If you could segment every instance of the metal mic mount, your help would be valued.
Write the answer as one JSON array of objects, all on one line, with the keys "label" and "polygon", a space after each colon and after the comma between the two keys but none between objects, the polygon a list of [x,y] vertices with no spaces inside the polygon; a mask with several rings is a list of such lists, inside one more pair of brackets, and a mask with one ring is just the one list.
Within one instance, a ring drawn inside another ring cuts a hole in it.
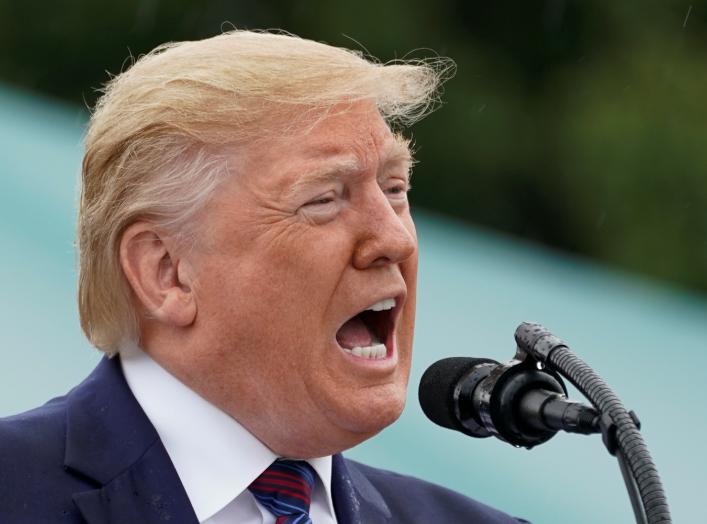
[{"label": "metal mic mount", "polygon": [[524,354],[504,364],[488,359],[473,359],[473,364],[459,380],[453,394],[454,414],[462,432],[477,438],[494,436],[517,447],[531,448],[549,440],[560,430],[573,433],[589,434],[601,432],[599,413],[590,406],[568,400],[565,386],[558,374],[541,366],[533,358]]}]

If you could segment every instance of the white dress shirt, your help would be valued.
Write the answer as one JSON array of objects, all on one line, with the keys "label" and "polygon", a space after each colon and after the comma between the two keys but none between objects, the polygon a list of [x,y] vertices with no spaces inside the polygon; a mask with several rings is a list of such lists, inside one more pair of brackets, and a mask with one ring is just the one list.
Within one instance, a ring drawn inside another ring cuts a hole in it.
[{"label": "white dress shirt", "polygon": [[[280,458],[231,417],[198,395],[165,370],[135,344],[124,344],[120,350],[122,368],[129,387],[156,430],[179,476],[200,524],[275,524],[275,517],[259,504],[247,488],[271,463]],[[331,456],[307,460],[318,475],[313,491],[310,513],[315,524],[336,524],[331,494]]]}]

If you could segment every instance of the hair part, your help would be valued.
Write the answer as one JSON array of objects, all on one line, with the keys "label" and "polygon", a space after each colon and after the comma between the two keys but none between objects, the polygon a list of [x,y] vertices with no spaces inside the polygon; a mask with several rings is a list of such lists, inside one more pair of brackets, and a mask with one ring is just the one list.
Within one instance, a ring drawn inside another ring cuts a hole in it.
[{"label": "hair part", "polygon": [[380,63],[360,53],[281,33],[235,30],[205,40],[163,44],[139,59],[126,71],[108,81],[92,115],[85,140],[78,227],[79,269],[78,303],[82,329],[93,345],[112,355],[124,339],[138,340],[140,318],[135,309],[131,288],[120,267],[119,248],[122,232],[136,220],[148,220],[165,232],[186,241],[193,239],[193,218],[203,208],[221,182],[228,178],[228,146],[289,132],[301,123],[313,125],[338,105],[371,99],[391,127],[406,127],[425,116],[439,104],[439,86],[454,73],[454,63],[447,58]]}]

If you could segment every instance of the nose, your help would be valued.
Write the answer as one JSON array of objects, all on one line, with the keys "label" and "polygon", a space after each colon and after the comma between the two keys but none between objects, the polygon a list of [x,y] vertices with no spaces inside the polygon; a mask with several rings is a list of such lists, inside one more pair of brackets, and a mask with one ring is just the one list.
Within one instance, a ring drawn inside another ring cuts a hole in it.
[{"label": "nose", "polygon": [[361,210],[360,221],[362,225],[360,239],[354,252],[353,265],[358,269],[362,269],[399,263],[411,257],[417,251],[417,240],[413,222],[407,209],[401,212],[396,210],[390,203],[385,195],[378,189],[378,194],[370,198]]}]

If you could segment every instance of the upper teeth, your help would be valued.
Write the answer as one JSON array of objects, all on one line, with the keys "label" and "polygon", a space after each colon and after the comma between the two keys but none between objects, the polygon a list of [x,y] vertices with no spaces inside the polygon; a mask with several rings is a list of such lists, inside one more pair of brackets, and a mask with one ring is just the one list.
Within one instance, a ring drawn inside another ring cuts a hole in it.
[{"label": "upper teeth", "polygon": [[388,310],[395,307],[395,298],[387,298],[369,307],[367,310],[378,311]]}]

